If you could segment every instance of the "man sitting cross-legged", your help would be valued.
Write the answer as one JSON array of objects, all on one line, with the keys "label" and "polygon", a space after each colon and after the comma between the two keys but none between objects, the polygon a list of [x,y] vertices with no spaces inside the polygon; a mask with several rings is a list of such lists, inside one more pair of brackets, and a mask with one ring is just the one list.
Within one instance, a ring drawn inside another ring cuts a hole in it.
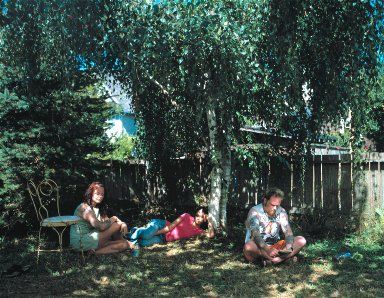
[{"label": "man sitting cross-legged", "polygon": [[[280,206],[285,194],[279,188],[273,188],[267,191],[262,204],[259,204],[250,209],[246,222],[246,237],[243,251],[246,259],[251,262],[260,260],[263,266],[280,263],[289,259],[295,260],[295,255],[305,246],[306,242],[305,238],[301,236],[294,237],[288,221],[288,213]],[[285,236],[285,240],[280,240],[280,230],[282,230]]]}]

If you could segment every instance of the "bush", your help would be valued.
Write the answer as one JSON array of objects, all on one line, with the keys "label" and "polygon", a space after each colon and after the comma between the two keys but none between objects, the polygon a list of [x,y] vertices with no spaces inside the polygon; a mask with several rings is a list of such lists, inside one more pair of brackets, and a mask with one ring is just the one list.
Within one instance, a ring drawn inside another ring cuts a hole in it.
[{"label": "bush", "polygon": [[64,11],[64,1],[43,1],[33,2],[26,0],[18,1],[3,1],[2,18],[3,24],[0,28],[0,163],[0,231],[14,226],[18,222],[24,224],[36,219],[29,198],[26,192],[26,182],[30,179],[37,181],[48,177],[56,181],[58,185],[63,186],[60,191],[64,207],[73,209],[74,200],[79,201],[78,193],[82,193],[90,180],[100,176],[101,172],[99,160],[91,158],[95,153],[106,154],[109,145],[105,132],[107,119],[111,117],[111,111],[104,99],[97,95],[96,88],[98,80],[94,69],[82,67],[80,57],[93,51],[82,47],[89,44],[82,41],[75,43],[73,39],[75,35],[80,39],[85,36],[81,35],[85,30],[78,29],[83,25],[75,22],[86,22],[87,15],[82,12],[100,8],[93,4],[82,6],[74,5],[65,7],[77,12],[83,17],[70,19]]},{"label": "bush", "polygon": [[[0,199],[0,228],[14,225],[15,221],[27,222],[31,215],[28,211],[30,204],[29,198],[26,192],[26,182],[30,179],[37,181],[49,177],[62,186],[80,185],[82,191],[89,180],[98,175],[98,160],[87,158],[95,152],[105,152],[108,148],[108,143],[104,131],[108,109],[103,100],[72,91],[53,92],[51,96],[19,96],[6,90],[0,94],[0,124],[2,131],[0,138]],[[65,195],[70,189],[62,189],[62,197],[74,198],[76,191],[72,188],[72,194]]]},{"label": "bush", "polygon": [[124,161],[130,159],[135,158],[135,137],[130,136],[126,135],[124,135],[114,140],[116,141],[112,144],[113,148],[112,152],[106,155],[103,159],[110,159],[120,161]]},{"label": "bush", "polygon": [[359,239],[363,242],[368,244],[370,243],[383,245],[384,243],[384,209],[382,208],[377,208],[375,211],[375,216],[365,221],[360,233],[359,234]]}]

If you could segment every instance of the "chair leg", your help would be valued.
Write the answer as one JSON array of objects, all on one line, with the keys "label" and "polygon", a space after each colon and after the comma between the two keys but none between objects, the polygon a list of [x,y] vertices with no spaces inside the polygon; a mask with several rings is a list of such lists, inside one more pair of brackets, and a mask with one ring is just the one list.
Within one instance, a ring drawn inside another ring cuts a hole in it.
[{"label": "chair leg", "polygon": [[77,224],[76,224],[78,231],[78,232],[80,236],[79,240],[80,242],[80,247],[82,258],[83,264],[85,263],[85,259],[83,247],[82,242],[82,237],[79,225]]},{"label": "chair leg", "polygon": [[66,225],[61,231],[62,232],[58,232],[55,228],[56,233],[57,232],[59,241],[59,245],[60,261],[60,273],[62,276],[63,272],[62,268],[63,266],[63,234],[67,227]]},{"label": "chair leg", "polygon": [[40,226],[39,230],[38,239],[37,254],[36,264],[38,265],[39,263],[40,250],[41,244],[41,231],[42,227]]},{"label": "chair leg", "polygon": [[[58,236],[59,248],[55,250],[47,250],[41,249],[41,240],[42,226],[40,226],[39,231],[38,237],[37,254],[36,262],[37,266],[39,264],[40,254],[41,251],[51,251],[51,252],[55,251],[60,253],[60,273],[62,276],[63,272],[63,235],[68,226],[54,227],[49,227],[51,228],[55,231]],[[83,260],[84,261],[85,260],[83,252],[83,247],[81,243],[81,249]]]},{"label": "chair leg", "polygon": [[63,258],[62,253],[63,255],[62,242],[62,236],[65,229],[65,227],[59,235],[59,246],[60,252],[59,250],[60,254],[60,273],[63,274],[62,266],[63,264]]}]

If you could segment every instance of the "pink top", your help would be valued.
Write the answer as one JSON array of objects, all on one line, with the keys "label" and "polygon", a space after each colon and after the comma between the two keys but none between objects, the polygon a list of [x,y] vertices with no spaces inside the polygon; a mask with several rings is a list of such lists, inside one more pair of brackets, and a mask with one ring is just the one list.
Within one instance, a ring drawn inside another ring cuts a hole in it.
[{"label": "pink top", "polygon": [[167,242],[173,241],[185,238],[189,238],[200,234],[204,232],[204,230],[198,227],[193,225],[194,221],[194,217],[187,213],[185,213],[180,216],[181,220],[181,222],[173,229],[164,235]]}]

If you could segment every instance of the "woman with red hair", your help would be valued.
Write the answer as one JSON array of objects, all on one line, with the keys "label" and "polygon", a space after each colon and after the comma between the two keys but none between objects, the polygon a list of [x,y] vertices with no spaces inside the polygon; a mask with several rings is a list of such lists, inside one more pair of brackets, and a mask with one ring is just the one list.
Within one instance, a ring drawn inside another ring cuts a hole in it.
[{"label": "woman with red hair", "polygon": [[93,182],[88,187],[85,193],[83,201],[75,210],[74,215],[78,216],[81,218],[80,222],[76,225],[71,226],[70,235],[70,243],[73,248],[77,250],[91,251],[97,254],[106,254],[115,253],[134,248],[134,244],[122,237],[127,233],[127,225],[115,216],[108,218],[106,212],[105,204],[103,204],[104,194],[104,186],[99,182]]}]

